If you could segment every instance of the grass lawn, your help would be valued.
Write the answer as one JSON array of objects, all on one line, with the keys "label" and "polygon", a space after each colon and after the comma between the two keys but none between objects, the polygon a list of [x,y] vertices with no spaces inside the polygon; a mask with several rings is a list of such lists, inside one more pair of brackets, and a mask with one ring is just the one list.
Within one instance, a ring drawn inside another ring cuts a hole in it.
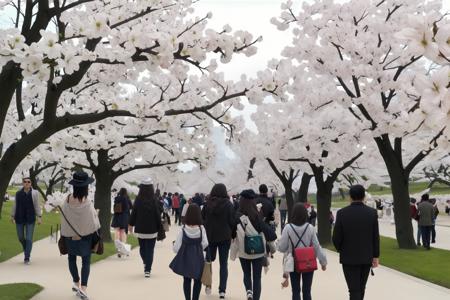
[{"label": "grass lawn", "polygon": [[12,284],[8,284],[0,285],[0,300],[26,300],[31,298],[38,293],[44,288],[36,284],[28,283],[14,283]]},{"label": "grass lawn", "polygon": [[[450,194],[450,187],[446,185],[438,183],[435,183],[430,191],[430,195],[435,195]],[[419,193],[425,190],[428,186],[428,182],[411,182],[409,187],[410,193],[411,194]],[[373,195],[381,195],[390,194],[392,190],[388,187],[382,187],[374,185],[374,186],[369,187],[368,192]]]},{"label": "grass lawn", "polygon": [[[10,218],[10,213],[12,206],[13,202],[9,201],[3,204],[2,218],[0,220],[0,262],[7,260],[18,254],[22,252],[22,247],[19,242],[17,238],[16,229],[15,224],[11,223]],[[35,242],[36,241],[44,238],[50,236],[50,228],[52,225],[55,231],[56,225],[60,223],[60,215],[56,213],[47,213],[44,209],[42,220],[43,221],[41,225],[36,224],[33,238]]]},{"label": "grass lawn", "polygon": [[[450,288],[450,259],[450,251],[433,248],[432,250],[428,251],[421,247],[414,250],[409,250],[399,249],[395,239],[385,237],[381,237],[380,253],[381,252],[380,262],[382,265],[424,280],[448,288]],[[326,247],[330,250],[335,251],[334,247],[330,245]]]}]

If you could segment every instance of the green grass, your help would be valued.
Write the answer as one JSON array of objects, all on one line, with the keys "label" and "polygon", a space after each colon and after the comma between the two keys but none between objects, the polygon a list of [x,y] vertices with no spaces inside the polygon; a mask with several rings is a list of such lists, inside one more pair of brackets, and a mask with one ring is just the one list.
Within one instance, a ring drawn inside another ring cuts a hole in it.
[{"label": "green grass", "polygon": [[[10,214],[13,202],[9,201],[3,204],[2,218],[0,220],[0,263],[9,259],[18,254],[22,252],[22,248],[17,238],[16,229],[15,224],[11,223],[10,218]],[[33,239],[35,241],[42,239],[50,235],[50,228],[52,225],[55,231],[56,225],[60,223],[60,215],[55,213],[47,213],[44,209],[41,225],[35,225],[35,229]]]},{"label": "green grass", "polygon": [[[450,251],[433,248],[432,250],[428,251],[421,247],[411,250],[399,249],[396,240],[388,237],[380,237],[380,261],[381,265],[394,269],[398,271],[450,289],[450,286],[450,263]],[[335,251],[334,247],[330,245],[326,246],[329,250]]]},{"label": "green grass", "polygon": [[43,290],[43,287],[36,284],[30,283],[14,283],[12,284],[6,284],[0,285],[0,300],[25,300],[30,299],[39,292]]},{"label": "green grass", "polygon": [[[450,194],[450,187],[446,185],[438,183],[435,183],[431,189],[430,194],[431,195],[435,195]],[[428,188],[428,182],[411,182],[409,187],[410,193],[411,194],[419,193],[423,191]],[[374,186],[369,187],[368,192],[373,195],[383,195],[390,194],[391,192],[391,188],[389,187],[382,187],[374,185]]]}]

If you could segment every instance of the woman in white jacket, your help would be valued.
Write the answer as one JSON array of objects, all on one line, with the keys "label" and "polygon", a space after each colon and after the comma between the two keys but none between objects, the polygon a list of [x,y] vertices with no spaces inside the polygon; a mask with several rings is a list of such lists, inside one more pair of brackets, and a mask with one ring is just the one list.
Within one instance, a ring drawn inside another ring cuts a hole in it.
[{"label": "woman in white jacket", "polygon": [[[295,248],[313,247],[316,255],[324,272],[326,270],[327,260],[324,252],[320,245],[316,234],[315,227],[308,223],[308,213],[305,207],[302,203],[298,203],[293,206],[292,213],[291,223],[286,225],[282,233],[282,237],[279,241],[278,248],[279,251],[285,254],[285,263],[289,264],[289,266],[285,266],[284,270],[285,274],[283,275],[286,279],[290,275],[292,290],[292,300],[300,300],[301,298],[300,294],[302,291],[303,296],[303,300],[311,300],[311,289],[314,271],[311,272],[299,273],[294,270],[294,266],[292,254],[294,245]],[[300,288],[300,281],[303,281],[302,288]],[[292,263],[288,263],[289,259]]]},{"label": "woman in white jacket", "polygon": [[[246,290],[247,300],[259,300],[261,293],[261,277],[264,257],[266,252],[266,241],[271,242],[276,240],[276,234],[263,220],[258,211],[255,200],[256,195],[253,190],[244,190],[240,195],[239,209],[237,217],[237,227],[236,238],[233,243],[231,257],[239,257],[243,273],[243,279]],[[254,251],[254,253],[250,253],[252,250],[247,239],[256,237],[259,241],[259,244],[262,245],[262,251]]]}]

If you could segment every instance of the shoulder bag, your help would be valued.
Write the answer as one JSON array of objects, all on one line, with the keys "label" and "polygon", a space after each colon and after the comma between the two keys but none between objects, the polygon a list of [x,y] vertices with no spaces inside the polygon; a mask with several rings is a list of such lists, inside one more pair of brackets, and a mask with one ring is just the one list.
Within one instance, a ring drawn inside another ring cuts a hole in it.
[{"label": "shoulder bag", "polygon": [[263,239],[261,235],[262,234],[252,235],[247,235],[246,230],[246,226],[248,225],[244,225],[240,220],[240,225],[241,225],[244,231],[245,238],[244,239],[244,252],[249,255],[262,254],[266,253],[265,252],[265,247]]},{"label": "shoulder bag", "polygon": [[[309,226],[308,223],[306,227],[301,236],[300,237],[291,224],[290,225],[292,229],[298,238],[297,244],[295,246],[290,236],[289,237],[290,242],[292,247],[292,254],[294,261],[295,271],[299,273],[305,273],[312,272],[317,270],[317,264],[316,255],[314,249],[312,246],[312,239],[309,247],[304,243],[302,239],[306,232]],[[304,248],[297,248],[301,242],[304,246]]]}]

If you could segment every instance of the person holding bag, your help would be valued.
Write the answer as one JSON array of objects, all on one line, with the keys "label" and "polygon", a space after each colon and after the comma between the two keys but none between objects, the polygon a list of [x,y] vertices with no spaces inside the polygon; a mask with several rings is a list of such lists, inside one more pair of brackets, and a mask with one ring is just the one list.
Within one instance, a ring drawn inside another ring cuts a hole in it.
[{"label": "person holding bag", "polygon": [[[129,222],[130,212],[132,205],[131,201],[129,197],[125,188],[121,188],[115,198],[113,207],[114,213],[112,221],[111,226],[115,231],[115,237],[116,245],[124,246],[127,242],[128,224]],[[120,248],[117,248],[118,252],[118,257],[120,258],[122,254],[127,254],[120,250]]]},{"label": "person holding bag", "polygon": [[237,216],[237,228],[236,237],[231,248],[232,251],[230,255],[232,259],[239,257],[243,273],[243,280],[246,290],[247,300],[259,300],[261,295],[261,279],[263,264],[266,252],[266,241],[271,242],[275,241],[277,237],[276,234],[268,224],[264,222],[258,211],[255,200],[257,196],[252,189],[241,191],[240,197],[239,210]]},{"label": "person holding bag", "polygon": [[161,236],[161,231],[163,227],[161,220],[161,214],[151,179],[145,179],[139,186],[139,191],[134,203],[129,222],[130,228],[130,232],[134,231],[138,239],[140,249],[140,255],[144,265],[144,278],[150,278],[151,271],[153,263],[155,243],[158,237],[158,232]]},{"label": "person holding bag", "polygon": [[[201,279],[204,271],[205,259],[203,252],[208,246],[208,241],[205,229],[202,225],[201,209],[195,204],[190,204],[188,208],[184,219],[185,223],[182,228],[173,244],[173,251],[177,254],[169,266],[176,274],[183,276],[183,289],[186,300],[198,300],[200,293],[202,284]],[[192,288],[192,279],[194,282]]]},{"label": "person holding bag", "polygon": [[[68,256],[69,270],[73,280],[72,290],[77,293],[77,296],[84,300],[88,299],[87,292],[87,286],[90,273],[90,263],[92,250],[97,236],[97,231],[100,227],[100,223],[93,204],[88,198],[88,186],[95,180],[89,177],[87,173],[80,171],[73,174],[73,179],[68,183],[73,186],[73,192],[62,205],[61,210],[61,238],[66,247]],[[77,256],[82,257],[81,278],[81,284],[77,266]]]},{"label": "person holding bag", "polygon": [[[316,233],[315,227],[308,223],[308,211],[302,203],[298,203],[293,206],[291,223],[286,225],[282,233],[277,249],[285,255],[284,262],[284,278],[290,277],[292,290],[292,300],[301,300],[300,292],[303,296],[303,300],[311,300],[311,289],[314,272],[317,268],[316,258],[318,258],[323,271],[326,270],[327,261],[325,253],[319,243]],[[299,286],[302,280],[302,288]]]}]

